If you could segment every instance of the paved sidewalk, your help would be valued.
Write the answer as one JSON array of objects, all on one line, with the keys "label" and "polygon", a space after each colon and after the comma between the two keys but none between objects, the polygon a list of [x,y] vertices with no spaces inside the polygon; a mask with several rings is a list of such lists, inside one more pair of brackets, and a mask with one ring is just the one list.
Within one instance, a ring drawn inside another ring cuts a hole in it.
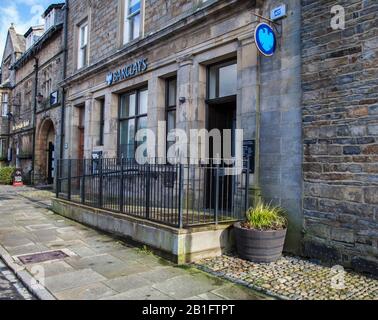
[{"label": "paved sidewalk", "polygon": [[[48,209],[50,193],[25,187],[16,189],[9,186],[0,186],[0,248],[3,252],[21,270],[26,270],[35,276],[56,299],[240,299],[263,299],[267,297],[248,289],[190,267],[180,268],[152,254],[146,250],[138,249],[116,239],[55,214]],[[23,255],[43,252],[60,250],[67,257],[48,261],[23,264],[21,260]],[[24,198],[33,198],[33,201]]]}]

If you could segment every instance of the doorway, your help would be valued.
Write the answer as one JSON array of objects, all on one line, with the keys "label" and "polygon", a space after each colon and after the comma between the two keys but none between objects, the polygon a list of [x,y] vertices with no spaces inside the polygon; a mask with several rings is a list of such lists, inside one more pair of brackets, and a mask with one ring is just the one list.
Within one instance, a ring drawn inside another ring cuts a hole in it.
[{"label": "doorway", "polygon": [[55,156],[55,134],[54,127],[52,126],[51,125],[47,135],[47,162],[46,166],[47,170],[47,183],[49,184],[53,184],[54,182],[55,168],[54,164]]},{"label": "doorway", "polygon": [[35,167],[34,180],[36,184],[46,184],[46,183],[50,185],[54,183],[55,171],[55,146],[56,134],[55,127],[53,121],[49,118],[45,118],[41,123],[38,130],[36,141]]},{"label": "doorway", "polygon": [[[209,142],[209,155],[210,161],[207,176],[207,189],[212,191],[208,193],[207,202],[208,209],[215,209],[216,205],[219,211],[228,212],[232,210],[233,200],[233,185],[234,181],[233,176],[225,174],[225,169],[233,166],[223,160],[228,160],[235,156],[235,139],[236,117],[236,99],[231,99],[230,101],[217,103],[208,103],[208,123],[207,128],[209,132],[214,129],[218,129],[220,133],[220,146],[215,146],[216,141],[210,137]],[[224,130],[226,129],[231,130],[231,139],[225,135]],[[221,158],[220,164],[212,159]],[[225,149],[225,144],[229,146]]]},{"label": "doorway", "polygon": [[48,184],[53,184],[54,180],[54,161],[55,155],[54,157],[55,148],[54,144],[51,142],[49,142],[48,149],[48,175],[47,180]]},{"label": "doorway", "polygon": [[[237,72],[237,60],[234,58],[208,66],[207,71],[207,99],[206,128],[209,132],[214,129],[218,129],[220,133],[220,146],[215,145],[216,140],[209,138],[209,154],[210,162],[208,166],[206,177],[206,189],[208,190],[206,199],[207,207],[211,210],[217,209],[220,212],[228,212],[232,211],[233,203],[234,177],[226,174],[226,169],[232,166],[223,160],[229,160],[235,156],[235,140],[236,116]],[[226,129],[231,130],[231,137],[226,135],[224,131]],[[211,159],[218,159],[221,158],[220,164]],[[225,149],[225,142],[227,146]]]}]

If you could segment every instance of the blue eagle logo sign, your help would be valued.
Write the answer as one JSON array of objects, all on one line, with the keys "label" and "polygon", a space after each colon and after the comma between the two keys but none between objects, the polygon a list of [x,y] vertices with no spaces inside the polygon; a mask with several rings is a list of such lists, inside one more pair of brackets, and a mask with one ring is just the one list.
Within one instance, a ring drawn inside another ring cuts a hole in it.
[{"label": "blue eagle logo sign", "polygon": [[113,83],[113,72],[109,72],[106,77],[106,82],[109,86],[110,85]]},{"label": "blue eagle logo sign", "polygon": [[266,56],[272,56],[275,52],[277,43],[276,36],[272,28],[266,23],[261,23],[256,27],[255,32],[255,42],[257,47],[262,54]]}]

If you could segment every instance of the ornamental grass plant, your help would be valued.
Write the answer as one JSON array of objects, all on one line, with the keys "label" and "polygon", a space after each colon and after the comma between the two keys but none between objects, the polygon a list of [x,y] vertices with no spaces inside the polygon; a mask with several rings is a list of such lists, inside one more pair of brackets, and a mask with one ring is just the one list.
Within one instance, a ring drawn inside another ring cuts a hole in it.
[{"label": "ornamental grass plant", "polygon": [[248,210],[246,214],[246,221],[242,225],[244,228],[253,229],[261,231],[278,230],[287,229],[287,220],[285,211],[281,207],[277,206],[273,206],[271,203],[267,204],[261,201],[259,201],[256,205]]}]

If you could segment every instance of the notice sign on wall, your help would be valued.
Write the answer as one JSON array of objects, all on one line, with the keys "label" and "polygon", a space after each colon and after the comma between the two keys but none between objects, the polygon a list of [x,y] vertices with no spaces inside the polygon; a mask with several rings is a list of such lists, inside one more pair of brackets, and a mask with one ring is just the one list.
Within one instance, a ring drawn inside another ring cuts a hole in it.
[{"label": "notice sign on wall", "polygon": [[13,177],[13,186],[17,187],[19,186],[23,186],[22,171],[20,169],[16,169],[16,170]]}]

